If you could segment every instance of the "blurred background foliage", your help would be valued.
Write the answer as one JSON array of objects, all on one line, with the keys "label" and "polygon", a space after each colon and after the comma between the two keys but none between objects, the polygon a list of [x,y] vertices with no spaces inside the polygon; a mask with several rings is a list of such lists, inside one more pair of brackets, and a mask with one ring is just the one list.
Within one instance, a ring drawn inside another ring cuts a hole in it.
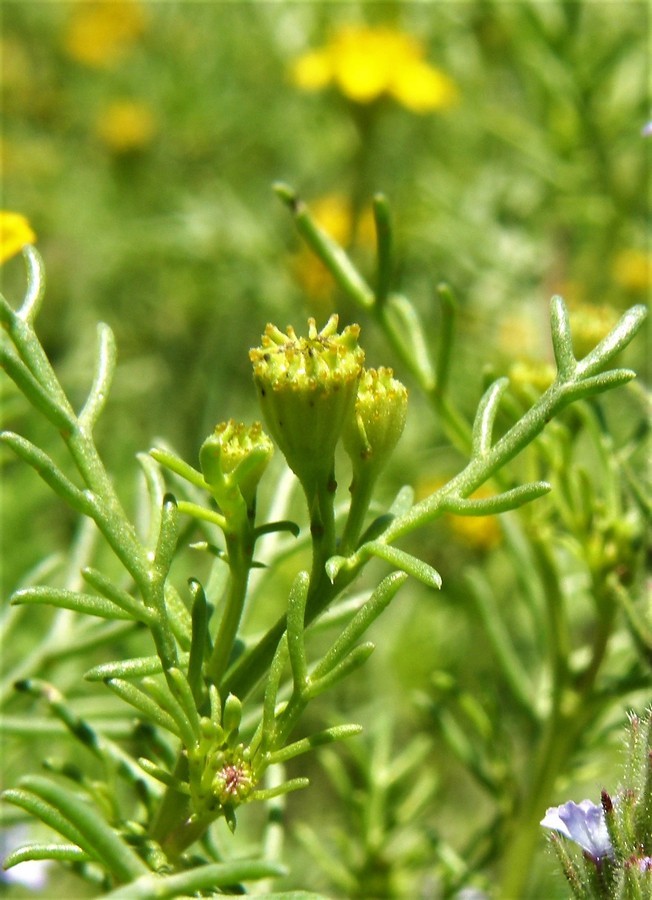
[{"label": "blurred background foliage", "polygon": [[[217,420],[257,418],[247,355],[269,320],[283,327],[314,315],[321,326],[330,312],[361,321],[368,365],[396,364],[380,333],[340,295],[325,270],[302,248],[270,185],[279,178],[293,184],[331,234],[348,248],[366,276],[373,279],[372,194],[381,190],[390,200],[397,234],[395,286],[412,298],[435,341],[439,316],[435,285],[448,280],[461,304],[451,393],[463,413],[473,415],[487,371],[511,375],[517,392],[544,386],[551,357],[547,324],[549,296],[560,292],[569,303],[579,355],[595,345],[628,306],[646,299],[650,286],[649,208],[650,140],[646,139],[649,6],[635,0],[607,2],[323,2],[50,2],[4,0],[2,33],[2,207],[26,215],[36,233],[50,282],[38,332],[71,395],[82,397],[91,372],[96,320],[107,321],[116,333],[120,361],[112,397],[98,430],[98,443],[126,499],[135,493],[134,455],[161,435],[194,464],[201,442]],[[488,741],[492,731],[481,717],[505,713],[496,726],[507,732],[519,716],[502,706],[479,622],[465,605],[464,573],[479,566],[499,596],[515,591],[503,528],[495,519],[448,519],[420,539],[419,551],[443,573],[445,588],[437,597],[415,588],[378,625],[378,651],[367,671],[339,692],[340,707],[373,724],[380,705],[396,709],[396,734],[372,728],[383,761],[418,728],[430,734],[429,760],[437,759],[421,792],[426,801],[389,814],[386,827],[398,829],[392,857],[422,867],[436,850],[440,815],[453,844],[484,811],[476,786],[464,780],[458,764],[433,752],[432,692],[469,691],[468,715]],[[23,464],[4,456],[3,598],[39,558],[64,551],[78,525]],[[408,428],[388,478],[387,497],[406,480],[422,494],[458,470],[460,462],[423,400],[413,390]],[[360,828],[353,793],[378,779],[352,751],[344,774],[328,753],[312,792],[291,801],[298,817]],[[4,424],[53,449],[57,444],[9,384],[2,382]],[[620,392],[602,405],[620,446],[636,438],[641,407]],[[13,299],[23,295],[23,263],[16,257],[2,267],[3,294]],[[303,886],[355,895],[355,882],[340,869]],[[383,840],[371,834],[368,858],[349,861],[363,884],[366,871]],[[610,771],[617,735],[587,775]],[[639,340],[625,363],[645,373],[645,345]],[[416,816],[426,815],[427,824],[410,843],[410,829]],[[311,850],[311,836],[303,831],[295,853]],[[413,78],[399,84],[396,71],[413,65]],[[343,820],[337,793],[344,795],[350,820]],[[508,781],[510,759],[494,760]],[[30,611],[37,632],[49,622]],[[534,883],[553,867],[544,858]]]}]

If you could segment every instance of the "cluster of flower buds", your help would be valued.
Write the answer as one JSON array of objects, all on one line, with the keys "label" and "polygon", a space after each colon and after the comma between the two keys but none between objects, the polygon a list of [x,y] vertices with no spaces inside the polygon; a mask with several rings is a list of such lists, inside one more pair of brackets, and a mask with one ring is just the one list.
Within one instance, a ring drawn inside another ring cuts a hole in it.
[{"label": "cluster of flower buds", "polygon": [[390,369],[363,370],[364,352],[358,345],[359,325],[350,325],[337,333],[338,317],[333,314],[320,332],[312,318],[308,322],[308,338],[298,337],[291,326],[284,333],[272,325],[268,325],[259,347],[250,351],[254,377],[264,418],[268,428],[309,497],[317,485],[332,479],[335,449],[340,437],[352,460],[355,478],[364,470],[376,476],[396,445],[405,424],[408,391],[392,377]]},{"label": "cluster of flower buds", "polygon": [[241,702],[235,695],[228,695],[221,716],[221,724],[217,719],[218,704],[212,704],[215,708],[211,717],[204,717],[201,721],[201,738],[195,746],[187,749],[189,768],[189,781],[194,816],[198,819],[209,821],[221,815],[225,816],[227,823],[233,828],[235,824],[234,810],[249,798],[256,785],[257,780],[251,761],[250,750],[238,739],[241,716]]}]

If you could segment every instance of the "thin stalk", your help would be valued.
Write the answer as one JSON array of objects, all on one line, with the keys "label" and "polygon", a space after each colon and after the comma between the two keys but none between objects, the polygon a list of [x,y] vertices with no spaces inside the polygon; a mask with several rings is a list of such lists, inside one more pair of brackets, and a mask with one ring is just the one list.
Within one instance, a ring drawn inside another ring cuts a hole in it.
[{"label": "thin stalk", "polygon": [[215,641],[213,651],[206,668],[206,675],[209,681],[216,685],[220,684],[231,657],[247,594],[247,588],[253,553],[252,536],[249,532],[244,540],[241,532],[235,533],[227,529],[225,536],[231,579],[225,607]]},{"label": "thin stalk", "polygon": [[350,487],[351,501],[348,515],[340,543],[338,553],[343,556],[348,556],[356,550],[370,504],[373,491],[376,481],[375,477],[363,477],[353,480]]}]

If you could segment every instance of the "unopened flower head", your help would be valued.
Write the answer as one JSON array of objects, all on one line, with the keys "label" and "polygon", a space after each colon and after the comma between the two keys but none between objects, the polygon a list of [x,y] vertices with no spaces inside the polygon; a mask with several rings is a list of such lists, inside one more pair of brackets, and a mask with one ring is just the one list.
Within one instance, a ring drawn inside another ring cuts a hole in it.
[{"label": "unopened flower head", "polygon": [[317,331],[314,319],[308,321],[308,337],[298,337],[291,325],[284,334],[276,326],[268,325],[261,341],[261,346],[250,351],[254,378],[266,424],[289,464],[306,489],[310,489],[321,479],[331,477],[335,447],[353,407],[365,353],[358,345],[359,325],[350,325],[337,333],[338,317],[333,314],[322,331]]},{"label": "unopened flower head", "polygon": [[404,429],[407,411],[407,390],[402,383],[394,378],[392,370],[388,368],[364,370],[360,382],[353,412],[346,425],[343,435],[343,444],[352,461],[355,473],[364,468],[372,470],[375,476],[389,459]]},{"label": "unopened flower head", "polygon": [[219,801],[222,806],[235,806],[246,800],[253,790],[255,781],[253,770],[250,762],[241,758],[237,751],[232,754],[225,754],[224,762],[215,774],[212,784],[212,793]]},{"label": "unopened flower head", "polygon": [[426,62],[423,45],[413,36],[386,26],[373,27],[354,25],[345,25],[338,29],[323,47],[306,53],[297,59],[291,73],[294,84],[305,90],[319,90],[333,83],[347,99],[360,104],[369,103],[383,96],[391,97],[412,112],[425,113],[450,106],[457,101],[457,87],[445,73]]},{"label": "unopened flower head", "polygon": [[613,856],[613,849],[605,820],[603,807],[595,804],[588,799],[577,803],[570,801],[557,807],[549,808],[540,824],[559,833],[578,844],[589,856],[596,860]]},{"label": "unopened flower head", "polygon": [[252,506],[258,484],[273,454],[273,444],[258,422],[250,426],[230,420],[217,425],[213,433],[204,442],[200,451],[200,463],[204,479],[213,491],[218,502],[222,506],[229,503],[229,495],[234,489],[240,492],[248,507]]}]

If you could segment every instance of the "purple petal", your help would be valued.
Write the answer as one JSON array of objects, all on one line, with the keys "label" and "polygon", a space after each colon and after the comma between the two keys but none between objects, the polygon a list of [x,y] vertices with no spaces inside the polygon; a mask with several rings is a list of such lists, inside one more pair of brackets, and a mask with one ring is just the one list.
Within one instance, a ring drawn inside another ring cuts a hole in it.
[{"label": "purple petal", "polygon": [[578,844],[585,852],[595,859],[613,855],[613,850],[606,825],[602,807],[594,804],[589,800],[583,800],[580,804],[570,801],[558,807],[549,808],[540,824],[545,827],[552,829]]}]

